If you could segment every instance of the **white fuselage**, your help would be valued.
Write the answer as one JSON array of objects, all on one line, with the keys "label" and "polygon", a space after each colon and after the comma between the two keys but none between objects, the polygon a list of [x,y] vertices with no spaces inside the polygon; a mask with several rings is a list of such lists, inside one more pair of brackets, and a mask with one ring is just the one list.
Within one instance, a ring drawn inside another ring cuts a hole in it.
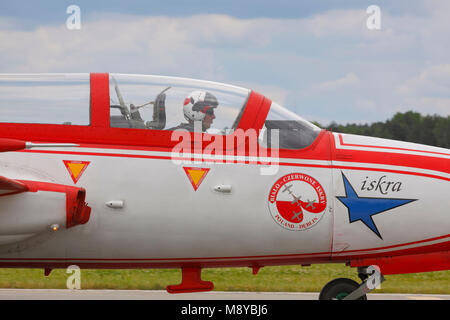
[{"label": "white fuselage", "polygon": [[[69,185],[74,185],[63,160],[90,162],[76,186],[87,189],[87,201],[92,210],[89,222],[69,229],[62,228],[42,241],[32,235],[20,245],[6,243],[0,247],[1,261],[15,262],[19,261],[87,263],[94,265],[122,267],[140,263],[152,267],[194,264],[220,266],[325,261],[369,253],[382,253],[421,246],[447,241],[450,228],[449,174],[405,166],[396,166],[339,161],[280,159],[279,171],[274,175],[262,175],[259,164],[218,163],[209,162],[176,164],[171,158],[170,150],[160,151],[77,147],[64,149],[44,149],[33,152],[13,152],[0,154],[0,174],[17,179],[43,181]],[[320,219],[313,227],[295,231],[280,225],[270,213],[268,199],[271,188],[280,177],[292,173],[301,173],[312,177],[319,182],[325,192],[326,207]],[[336,198],[345,195],[342,174],[347,177],[359,197],[376,198],[415,199],[412,203],[372,217],[382,237],[378,236],[360,221],[349,223],[348,209]],[[183,167],[210,168],[209,172],[197,190],[193,188]],[[123,201],[123,207],[112,208],[106,204],[111,201]],[[215,191],[216,186],[232,187],[230,192]],[[346,150],[345,146],[340,145],[336,134],[336,149]],[[357,136],[344,135],[349,144]],[[34,208],[34,214],[38,216],[43,208]],[[436,152],[447,149],[430,148]],[[400,151],[403,155],[415,151]],[[351,147],[349,152],[361,147]],[[440,155],[445,160],[449,155]]]}]

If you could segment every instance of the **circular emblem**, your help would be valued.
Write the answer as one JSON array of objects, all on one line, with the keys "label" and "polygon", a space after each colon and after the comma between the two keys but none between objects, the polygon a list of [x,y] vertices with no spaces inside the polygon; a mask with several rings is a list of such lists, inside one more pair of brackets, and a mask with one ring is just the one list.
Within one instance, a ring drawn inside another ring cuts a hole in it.
[{"label": "circular emblem", "polygon": [[269,210],[274,220],[281,226],[289,230],[298,231],[309,229],[318,223],[323,215],[327,204],[325,192],[323,188],[317,180],[308,175],[300,173],[291,173],[280,178],[271,188],[268,199]]}]

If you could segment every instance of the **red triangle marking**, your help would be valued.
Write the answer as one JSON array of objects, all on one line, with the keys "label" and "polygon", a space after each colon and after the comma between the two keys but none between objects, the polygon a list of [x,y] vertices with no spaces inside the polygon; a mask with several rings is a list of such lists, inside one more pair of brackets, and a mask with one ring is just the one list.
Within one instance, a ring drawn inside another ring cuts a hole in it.
[{"label": "red triangle marking", "polygon": [[[199,188],[200,184],[202,183],[210,169],[210,168],[189,167],[183,167],[183,168],[185,172],[195,191]],[[199,171],[203,171],[203,174],[196,184],[189,172],[190,170]]]},{"label": "red triangle marking", "polygon": [[[81,161],[67,160],[63,160],[64,163],[74,183],[76,184],[83,174],[87,167],[90,163],[89,161]],[[73,164],[82,164],[83,166],[83,167],[80,172],[76,175],[74,174],[73,169],[69,168],[71,167],[69,166]]]}]

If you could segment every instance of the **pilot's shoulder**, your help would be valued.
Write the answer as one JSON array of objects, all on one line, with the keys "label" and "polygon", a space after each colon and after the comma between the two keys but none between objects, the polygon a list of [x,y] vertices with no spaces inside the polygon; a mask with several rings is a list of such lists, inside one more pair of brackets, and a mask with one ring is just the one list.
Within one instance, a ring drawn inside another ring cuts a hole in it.
[{"label": "pilot's shoulder", "polygon": [[167,130],[172,131],[179,129],[184,129],[189,131],[193,131],[194,127],[192,124],[188,123],[181,123],[181,124],[175,127],[167,129]]}]

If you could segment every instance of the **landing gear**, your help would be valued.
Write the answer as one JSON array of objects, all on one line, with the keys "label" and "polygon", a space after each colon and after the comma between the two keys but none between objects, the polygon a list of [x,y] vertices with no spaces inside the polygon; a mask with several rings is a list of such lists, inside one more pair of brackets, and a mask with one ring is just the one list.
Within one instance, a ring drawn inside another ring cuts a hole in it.
[{"label": "landing gear", "polygon": [[353,280],[345,278],[340,278],[330,281],[322,290],[319,296],[319,300],[367,300],[366,294],[370,292],[385,280],[383,276],[378,269],[372,266],[367,267],[358,267],[358,275],[362,282],[363,283],[359,284]]},{"label": "landing gear", "polygon": [[[355,281],[350,279],[344,278],[339,278],[329,282],[322,290],[319,296],[319,300],[342,300],[350,294],[359,288],[361,286]],[[367,300],[367,296],[363,295],[357,300]]]}]

